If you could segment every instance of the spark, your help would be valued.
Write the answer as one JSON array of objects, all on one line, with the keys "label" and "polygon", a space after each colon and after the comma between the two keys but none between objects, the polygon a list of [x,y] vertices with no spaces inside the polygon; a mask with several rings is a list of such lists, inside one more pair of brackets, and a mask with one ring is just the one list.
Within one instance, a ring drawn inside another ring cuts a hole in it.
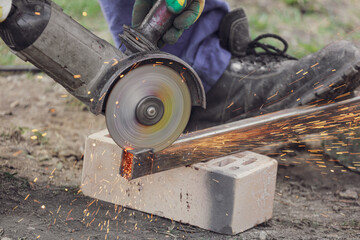
[{"label": "spark", "polygon": [[41,14],[40,12],[35,12],[34,14],[38,16],[42,15]]},{"label": "spark", "polygon": [[18,156],[19,155],[24,151],[20,150],[12,154],[14,157]]},{"label": "spark", "polygon": [[316,90],[324,86],[323,84],[320,85],[314,88],[314,90]]},{"label": "spark", "polygon": [[46,209],[46,207],[47,206],[43,205],[42,204],[41,209]]},{"label": "spark", "polygon": [[120,62],[118,60],[114,58],[113,61],[115,62],[111,65],[114,66],[116,65]]},{"label": "spark", "polygon": [[342,84],[344,85],[341,85],[333,89],[335,90],[339,89],[343,87],[346,87],[346,84]]},{"label": "spark", "polygon": [[81,77],[81,75],[74,75],[74,77],[73,75],[74,79],[80,79]]},{"label": "spark", "polygon": [[66,219],[67,220],[69,220],[69,217],[71,213],[73,210],[72,208],[68,213]]},{"label": "spark", "polygon": [[302,69],[296,73],[296,75],[301,74],[299,73],[303,72],[303,69]]},{"label": "spark", "polygon": [[29,193],[25,198],[24,200],[26,201],[30,195]]},{"label": "spark", "polygon": [[319,65],[319,63],[317,63],[313,65],[310,67],[313,68]]},{"label": "spark", "polygon": [[107,92],[103,93],[103,95],[99,98],[99,102],[100,101],[105,97],[106,93]]},{"label": "spark", "polygon": [[228,109],[235,104],[233,103],[235,102],[233,102],[225,109]]},{"label": "spark", "polygon": [[290,83],[289,82],[289,86],[305,78],[303,77],[300,78]]},{"label": "spark", "polygon": [[336,99],[342,98],[350,95],[351,93],[352,92],[347,92],[347,93],[340,95],[335,98]]},{"label": "spark", "polygon": [[95,198],[92,202],[87,205],[87,209],[88,208],[96,201]]},{"label": "spark", "polygon": [[134,155],[128,151],[132,149],[125,149],[123,153],[123,158],[121,164],[121,168],[122,174],[121,174],[124,178],[129,179],[131,177],[132,173],[132,168],[134,157]]},{"label": "spark", "polygon": [[59,214],[61,207],[61,205],[60,205],[57,211],[57,214]]},{"label": "spark", "polygon": [[268,98],[266,99],[269,100],[273,98],[278,95],[279,91],[276,92],[276,93]]}]

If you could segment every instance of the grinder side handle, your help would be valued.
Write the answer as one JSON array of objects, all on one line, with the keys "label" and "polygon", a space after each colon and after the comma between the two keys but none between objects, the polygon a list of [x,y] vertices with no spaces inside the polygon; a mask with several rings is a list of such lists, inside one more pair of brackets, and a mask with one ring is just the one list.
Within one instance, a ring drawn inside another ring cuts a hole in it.
[{"label": "grinder side handle", "polygon": [[158,42],[166,32],[166,31],[170,29],[175,19],[193,0],[157,0],[139,27],[135,28],[135,29],[124,26],[124,34],[120,35],[123,43],[127,48],[127,54],[131,54],[137,52],[158,50]]},{"label": "grinder side handle", "polygon": [[[186,1],[185,0],[182,7],[177,1],[161,0],[157,0],[148,14],[145,18],[142,23],[136,30],[140,33],[156,46],[157,46],[158,42],[162,37],[165,33],[172,25],[177,15],[178,15],[185,9],[186,5]],[[168,10],[172,9],[173,11]]]}]

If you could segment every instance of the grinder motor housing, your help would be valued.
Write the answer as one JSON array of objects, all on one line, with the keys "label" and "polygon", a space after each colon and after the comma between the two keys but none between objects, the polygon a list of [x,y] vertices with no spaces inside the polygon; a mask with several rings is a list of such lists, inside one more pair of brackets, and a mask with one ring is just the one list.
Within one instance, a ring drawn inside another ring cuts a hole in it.
[{"label": "grinder motor housing", "polygon": [[87,105],[94,114],[104,113],[104,106],[108,92],[115,83],[130,70],[145,64],[162,63],[170,67],[184,77],[191,93],[192,105],[205,107],[205,94],[200,79],[194,70],[182,60],[170,54],[153,49],[150,53],[148,48],[141,52],[130,52],[126,54],[92,33],[63,12],[59,6],[49,0],[12,0],[12,8],[6,20],[0,24],[0,36],[13,53],[25,61],[28,61],[43,71],[64,87],[67,91]]},{"label": "grinder motor housing", "polygon": [[92,33],[63,12],[59,6],[49,0],[5,0],[12,3],[11,9],[6,19],[0,23],[0,36],[13,53],[25,61],[28,61],[43,71],[64,87],[71,94],[87,105],[93,114],[105,114],[106,102],[110,92],[114,85],[130,71],[147,64],[161,64],[169,67],[178,73],[185,81],[191,96],[191,105],[205,107],[205,93],[201,82],[195,71],[185,62],[179,58],[170,54],[159,51],[156,43],[174,18],[174,14],[169,13],[166,9],[165,0],[158,0],[144,22],[138,30],[126,27],[122,40],[127,47],[126,54]]}]

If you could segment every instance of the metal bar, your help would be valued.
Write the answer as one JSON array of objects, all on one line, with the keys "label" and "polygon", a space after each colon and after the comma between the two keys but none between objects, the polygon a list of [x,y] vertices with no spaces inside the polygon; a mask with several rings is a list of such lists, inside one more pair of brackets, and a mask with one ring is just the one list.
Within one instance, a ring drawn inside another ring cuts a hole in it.
[{"label": "metal bar", "polygon": [[356,128],[360,119],[360,97],[356,97],[345,101],[324,106],[290,109],[258,117],[246,119],[188,134],[182,136],[172,145],[166,149],[155,154],[146,152],[132,153],[127,153],[127,162],[121,165],[132,166],[127,172],[126,178],[130,180],[138,177],[200,162],[244,151],[282,142],[295,141],[299,136],[315,133],[329,134],[340,129],[349,128]]}]

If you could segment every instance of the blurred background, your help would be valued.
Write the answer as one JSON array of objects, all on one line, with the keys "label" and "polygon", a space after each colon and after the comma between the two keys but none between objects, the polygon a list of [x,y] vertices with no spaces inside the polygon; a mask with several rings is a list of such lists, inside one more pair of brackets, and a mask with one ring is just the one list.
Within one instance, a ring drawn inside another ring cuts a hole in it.
[{"label": "blurred background", "polygon": [[[360,0],[252,0],[227,0],[232,8],[244,7],[246,11],[249,19],[251,34],[253,38],[262,33],[275,33],[285,38],[289,43],[289,53],[299,58],[311,53],[315,52],[334,40],[345,39],[360,43],[360,19],[359,14],[360,4]],[[99,36],[113,43],[111,36],[97,0],[53,0],[64,9],[64,11]],[[0,65],[22,65],[25,63],[9,52],[7,48],[4,44],[0,44]],[[278,42],[268,42],[276,45]]]}]

